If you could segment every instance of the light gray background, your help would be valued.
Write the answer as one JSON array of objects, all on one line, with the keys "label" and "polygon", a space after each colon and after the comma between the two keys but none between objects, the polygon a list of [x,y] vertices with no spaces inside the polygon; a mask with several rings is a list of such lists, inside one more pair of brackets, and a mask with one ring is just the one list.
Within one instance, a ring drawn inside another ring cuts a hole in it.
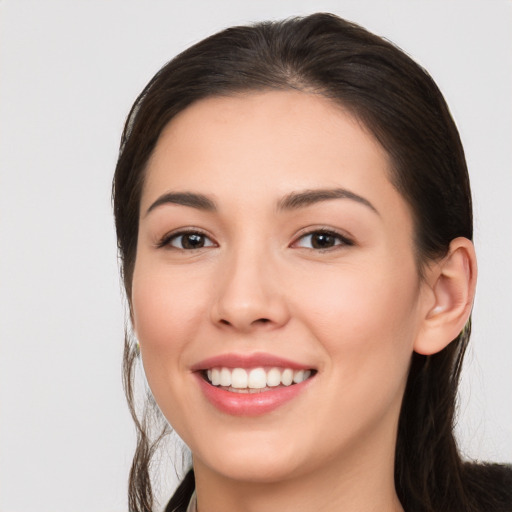
[{"label": "light gray background", "polygon": [[474,335],[464,374],[458,430],[463,451],[473,458],[512,461],[512,149],[512,2],[503,0],[453,1],[297,1],[170,1],[86,0],[50,1],[0,0],[0,512],[109,512],[126,510],[126,480],[134,439],[120,383],[120,366],[124,312],[120,294],[110,202],[110,184],[123,122],[134,98],[153,74],[177,52],[214,31],[235,24],[324,10],[342,15],[397,43],[427,68],[443,90],[460,129],[470,168],[475,199],[476,243],[480,266],[480,278],[474,316]]}]

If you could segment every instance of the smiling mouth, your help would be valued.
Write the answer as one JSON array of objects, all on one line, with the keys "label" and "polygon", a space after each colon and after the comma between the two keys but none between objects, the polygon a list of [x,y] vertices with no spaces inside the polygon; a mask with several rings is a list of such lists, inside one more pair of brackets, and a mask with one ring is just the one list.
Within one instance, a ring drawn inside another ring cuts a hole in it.
[{"label": "smiling mouth", "polygon": [[274,389],[292,386],[310,379],[317,371],[310,369],[295,370],[290,368],[283,368],[273,367],[269,368],[259,367],[250,369],[240,368],[216,367],[201,371],[205,381],[215,387],[228,391],[236,393],[259,393],[273,390]]}]

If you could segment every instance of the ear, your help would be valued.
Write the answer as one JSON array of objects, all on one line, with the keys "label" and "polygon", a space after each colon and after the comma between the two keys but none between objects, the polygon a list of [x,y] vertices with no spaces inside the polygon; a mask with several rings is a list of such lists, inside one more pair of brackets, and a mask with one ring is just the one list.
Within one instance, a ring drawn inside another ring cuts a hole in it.
[{"label": "ear", "polygon": [[429,267],[425,277],[428,290],[424,310],[422,314],[422,324],[414,345],[414,349],[418,354],[429,355],[439,352],[458,336],[464,327],[470,316],[475,292],[477,272],[475,249],[472,242],[466,238],[459,237],[452,241],[447,255]]}]

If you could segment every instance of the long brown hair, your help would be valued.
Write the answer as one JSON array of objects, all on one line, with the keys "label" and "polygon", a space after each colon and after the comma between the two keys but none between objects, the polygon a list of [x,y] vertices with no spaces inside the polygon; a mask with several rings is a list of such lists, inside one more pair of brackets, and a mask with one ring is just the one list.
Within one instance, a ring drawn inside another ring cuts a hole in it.
[{"label": "long brown hair", "polygon": [[[136,253],[140,197],[147,162],[163,129],[175,115],[200,98],[264,89],[284,90],[291,89],[314,91],[342,105],[360,119],[387,151],[393,163],[392,183],[409,203],[415,223],[415,243],[419,273],[429,260],[446,254],[450,242],[457,237],[472,238],[472,206],[468,174],[461,141],[442,94],[427,72],[394,45],[356,25],[329,14],[315,14],[308,17],[230,28],[208,38],[186,50],[163,67],[149,83],[137,99],[126,122],[113,184],[113,199],[121,267],[127,296],[129,301]],[[400,415],[395,460],[395,486],[404,509],[417,512],[500,510],[497,499],[484,489],[483,480],[492,468],[477,470],[462,462],[453,433],[456,395],[462,361],[470,333],[470,323],[447,348],[432,356],[413,355]],[[151,511],[153,504],[149,464],[158,442],[170,430],[165,424],[151,436],[148,431],[153,408],[148,406],[139,418],[133,403],[133,375],[137,349],[127,335],[125,343],[124,368],[126,392],[138,432],[138,444],[130,476],[130,511]],[[169,509],[188,499],[195,484],[190,473]]]}]

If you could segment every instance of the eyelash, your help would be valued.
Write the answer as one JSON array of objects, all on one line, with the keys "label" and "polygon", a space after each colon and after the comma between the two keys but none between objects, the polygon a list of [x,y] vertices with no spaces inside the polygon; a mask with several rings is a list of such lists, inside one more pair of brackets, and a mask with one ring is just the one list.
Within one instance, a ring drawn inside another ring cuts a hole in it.
[{"label": "eyelash", "polygon": [[[354,242],[345,236],[332,230],[319,228],[311,230],[303,233],[289,246],[294,247],[301,247],[305,249],[323,252],[335,249],[336,247],[353,246]],[[199,230],[191,230],[193,229],[166,234],[158,243],[156,247],[161,248],[166,247],[186,251],[190,251],[202,249],[206,247],[215,247],[216,243],[211,240],[206,234]],[[304,247],[299,245],[300,241],[316,235],[320,235],[334,239],[334,245],[327,247]],[[189,248],[183,247],[183,237],[195,235],[201,237],[203,242],[207,244],[197,248],[191,247]],[[182,238],[182,247],[177,247],[172,245],[172,241]]]},{"label": "eyelash", "polygon": [[317,247],[301,247],[305,249],[323,252],[331,250],[334,250],[339,247],[349,246],[353,246],[354,242],[347,237],[342,235],[335,231],[323,228],[313,229],[303,233],[292,243],[292,247],[297,247],[298,243],[308,237],[312,237],[315,235],[322,235],[328,237],[332,237],[335,241],[334,245],[327,247],[323,248]]},{"label": "eyelash", "polygon": [[[160,248],[169,247],[167,248],[182,250],[187,251],[191,251],[201,249],[205,247],[213,247],[217,245],[206,234],[199,230],[195,229],[189,229],[191,230],[186,230],[167,234],[158,242],[157,247]],[[196,248],[192,248],[178,247],[172,245],[173,241],[188,236],[192,236],[196,235],[203,238],[204,241],[208,240],[210,243],[201,247]]]}]

